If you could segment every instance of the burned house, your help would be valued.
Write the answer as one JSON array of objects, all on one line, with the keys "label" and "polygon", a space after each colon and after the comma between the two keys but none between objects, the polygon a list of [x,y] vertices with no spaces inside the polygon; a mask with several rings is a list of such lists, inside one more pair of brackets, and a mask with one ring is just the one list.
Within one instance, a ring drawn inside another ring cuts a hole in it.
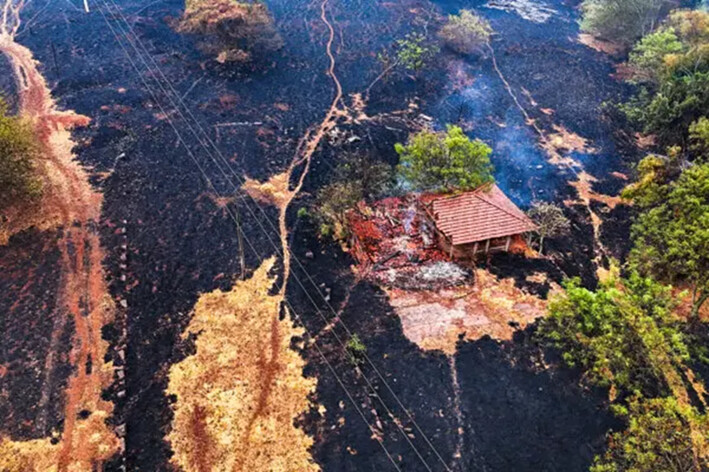
[{"label": "burned house", "polygon": [[511,247],[524,247],[526,235],[536,230],[536,225],[493,183],[472,191],[451,195],[425,195],[420,198],[421,206],[436,231],[439,245],[452,259],[474,259],[478,254],[496,251],[509,251]]},{"label": "burned house", "polygon": [[[537,229],[534,223],[493,184],[474,191],[451,195],[429,194],[411,194],[400,197],[392,197],[369,203],[361,202],[347,214],[351,234],[348,245],[363,274],[383,285],[402,287],[455,285],[466,281],[454,275],[456,262],[470,262],[478,255],[500,250],[522,252],[528,249],[524,236]],[[441,277],[450,279],[444,282]]]}]

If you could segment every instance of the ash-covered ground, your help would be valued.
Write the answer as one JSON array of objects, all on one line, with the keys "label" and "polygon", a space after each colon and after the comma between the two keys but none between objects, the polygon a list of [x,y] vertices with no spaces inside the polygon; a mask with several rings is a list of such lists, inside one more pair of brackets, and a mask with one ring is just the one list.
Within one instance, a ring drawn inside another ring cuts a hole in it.
[{"label": "ash-covered ground", "polygon": [[[615,424],[605,406],[606,393],[579,388],[579,376],[553,361],[545,369],[529,328],[510,341],[461,342],[454,357],[423,351],[404,337],[399,320],[379,287],[354,279],[351,259],[338,247],[318,238],[313,224],[294,215],[327,180],[344,149],[375,150],[379,159],[395,162],[393,144],[407,138],[410,103],[439,127],[455,122],[493,147],[497,182],[523,208],[536,198],[560,202],[578,198],[569,183],[581,169],[553,165],[523,113],[527,113],[544,133],[553,134],[556,126],[586,139],[593,151],[566,150],[597,180],[595,192],[614,195],[623,184],[624,158],[633,152],[616,147],[613,124],[601,111],[601,103],[624,95],[608,57],[579,43],[576,3],[557,0],[532,2],[329,0],[326,8],[335,30],[336,72],[349,105],[352,93],[362,93],[379,72],[375,54],[411,31],[434,33],[442,15],[473,7],[492,22],[494,57],[464,58],[444,50],[434,66],[415,81],[401,74],[373,87],[366,113],[379,119],[337,128],[345,135],[361,139],[324,142],[314,157],[313,167],[289,220],[294,261],[288,299],[329,363],[309,344],[301,354],[309,361],[305,373],[319,379],[315,401],[326,409],[308,413],[300,423],[315,439],[312,455],[324,471],[392,470],[389,454],[401,470],[584,471],[604,443],[604,433]],[[182,1],[118,2],[119,16],[111,0],[100,0],[87,15],[77,2],[35,2],[26,9],[27,22],[18,40],[32,49],[61,106],[92,118],[91,126],[75,131],[78,159],[92,171],[93,182],[104,194],[102,237],[111,292],[120,309],[116,324],[105,328],[113,359],[126,373],[105,395],[116,404],[112,423],[125,429],[125,451],[107,466],[109,470],[172,471],[166,435],[172,418],[171,399],[164,394],[169,367],[191,352],[191,342],[181,338],[199,294],[230,286],[241,274],[236,226],[229,213],[239,213],[249,247],[245,249],[247,273],[279,250],[275,208],[256,204],[238,191],[244,176],[264,180],[287,169],[307,128],[320,122],[334,94],[325,52],[326,26],[320,19],[320,1],[269,0],[286,47],[253,69],[218,65],[195,49],[195,38],[174,33],[169,22],[181,14]],[[0,433],[19,440],[46,436],[62,428],[62,387],[71,373],[65,365],[73,327],[56,310],[56,234],[28,231],[0,249],[0,368]],[[613,257],[623,256],[629,210],[595,202],[568,206],[574,229],[569,239],[549,242],[556,261],[530,267],[513,259],[492,260],[492,271],[524,282],[525,270],[544,270],[557,279],[580,275],[588,286],[596,283],[594,262],[600,248],[593,234],[590,210],[602,216],[601,243]],[[341,324],[321,333],[336,311],[361,339],[372,362],[356,372],[338,340],[348,339]],[[196,120],[176,110],[175,94],[182,99]],[[207,136],[222,154],[206,149]]]}]

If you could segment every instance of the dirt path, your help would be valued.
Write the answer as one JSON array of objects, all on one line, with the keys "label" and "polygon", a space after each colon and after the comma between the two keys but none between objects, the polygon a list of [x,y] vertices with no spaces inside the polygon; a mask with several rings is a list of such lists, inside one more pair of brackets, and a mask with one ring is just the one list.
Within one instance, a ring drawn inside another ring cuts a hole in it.
[{"label": "dirt path", "polygon": [[[97,230],[102,204],[101,195],[92,189],[85,171],[76,161],[72,152],[71,127],[88,125],[88,118],[69,112],[59,111],[44,78],[39,71],[37,62],[29,49],[14,41],[14,35],[20,26],[19,15],[23,1],[6,0],[3,10],[3,25],[0,29],[0,50],[8,59],[12,67],[19,93],[20,114],[30,120],[34,125],[44,153],[41,169],[45,184],[45,210],[59,217],[57,222],[63,232],[59,245],[62,269],[59,291],[59,310],[73,320],[75,330],[70,359],[75,371],[69,380],[65,394],[64,428],[59,445],[48,447],[47,454],[53,454],[57,471],[101,469],[102,462],[120,450],[121,443],[104,421],[112,414],[113,405],[101,399],[101,393],[111,382],[113,373],[112,366],[103,362],[108,346],[102,338],[101,328],[112,319],[113,305],[106,285],[102,267],[104,256]],[[45,368],[51,370],[55,353],[50,353]],[[50,391],[54,386],[44,384],[43,391]]]},{"label": "dirt path", "polygon": [[335,72],[336,62],[332,49],[335,37],[335,31],[327,16],[327,6],[330,0],[322,0],[320,7],[321,11],[320,18],[327,27],[329,34],[326,46],[326,52],[330,63],[327,73],[334,83],[336,92],[333,100],[322,122],[316,128],[311,128],[301,140],[297,149],[296,154],[286,173],[285,185],[289,186],[291,181],[300,169],[300,174],[294,188],[287,190],[286,195],[279,206],[279,229],[283,258],[283,282],[281,286],[281,294],[285,295],[291,268],[291,257],[288,239],[290,234],[287,225],[287,213],[290,205],[300,192],[310,169],[312,157],[325,135],[337,125],[337,118],[345,114],[340,108],[340,104],[343,94],[342,86]]}]

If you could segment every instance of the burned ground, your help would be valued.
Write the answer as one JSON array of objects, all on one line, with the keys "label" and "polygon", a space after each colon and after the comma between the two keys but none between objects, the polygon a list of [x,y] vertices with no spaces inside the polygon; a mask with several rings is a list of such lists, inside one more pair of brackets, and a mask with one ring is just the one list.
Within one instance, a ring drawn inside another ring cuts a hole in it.
[{"label": "burned ground", "polygon": [[[89,14],[55,2],[18,38],[35,52],[61,106],[92,117],[92,125],[75,133],[79,160],[93,169],[92,181],[104,194],[101,235],[110,290],[118,308],[118,320],[103,331],[112,344],[111,359],[124,366],[125,378],[107,391],[116,408],[112,423],[126,428],[126,451],[107,468],[135,470],[169,470],[170,447],[165,440],[172,419],[171,400],[166,394],[168,368],[188,355],[194,347],[181,339],[199,294],[228,288],[241,273],[236,227],[229,214],[238,211],[250,246],[245,249],[248,274],[277,251],[276,210],[240,197],[230,200],[242,175],[262,181],[285,170],[306,130],[320,120],[334,93],[326,75],[325,32],[318,5],[302,0],[269,1],[286,47],[257,70],[216,65],[198,52],[193,39],[175,34],[166,19],[180,16],[180,0],[152,3],[125,1],[119,5],[135,32],[223,154],[233,172],[213,160],[152,79],[158,72],[136,61],[166,111],[160,109],[135,72],[98,10]],[[366,113],[379,119],[337,128],[361,139],[341,146],[335,138],[317,152],[303,193],[290,212],[293,252],[305,269],[295,261],[287,298],[331,365],[325,364],[312,343],[305,344],[306,374],[319,378],[315,396],[326,412],[310,412],[302,426],[315,437],[313,455],[324,471],[387,469],[392,466],[330,369],[330,365],[404,470],[445,470],[459,441],[450,359],[440,353],[423,351],[404,337],[400,323],[380,288],[355,280],[349,266],[355,262],[337,246],[319,239],[313,224],[294,215],[326,181],[344,149],[373,150],[379,159],[394,163],[393,143],[405,139],[412,124],[395,111],[407,110],[413,100],[437,127],[455,121],[493,146],[499,185],[523,208],[534,199],[561,201],[574,198],[573,170],[552,165],[488,58],[460,58],[445,50],[434,66],[415,81],[401,73],[373,88]],[[497,31],[492,45],[500,68],[529,113],[546,132],[556,124],[590,140],[597,153],[573,155],[599,180],[596,191],[618,190],[620,181],[610,173],[624,170],[612,139],[612,127],[598,107],[624,92],[611,77],[610,59],[576,42],[576,11],[561,1],[548,2],[558,13],[545,23],[528,22],[514,12],[484,8],[482,1],[407,1],[332,0],[328,11],[336,28],[335,54],[347,104],[377,76],[376,53],[410,31],[435,30],[437,14],[478,6]],[[554,368],[545,371],[533,362],[537,355],[523,335],[506,344],[487,340],[462,343],[455,360],[459,377],[465,453],[453,466],[468,470],[585,470],[611,422],[600,393],[579,390],[577,374]],[[55,235],[27,232],[0,250],[3,327],[0,366],[2,433],[20,439],[46,435],[50,429],[61,429],[61,385],[69,374],[61,369],[71,325],[61,332],[46,414],[33,409],[46,385],[41,369],[51,339],[56,278]],[[557,282],[566,276],[580,276],[586,285],[595,285],[595,249],[589,208],[574,204],[566,210],[574,224],[571,238],[549,241],[551,260],[528,269],[547,273]],[[356,371],[337,340],[349,340],[341,325],[325,329],[334,316],[330,306],[362,341],[377,371],[367,364]],[[602,213],[602,244],[616,250],[625,236],[625,209]],[[514,275],[518,285],[545,294],[549,287],[527,281],[523,263],[493,258],[490,267],[497,274]],[[181,145],[166,116],[170,116],[195,159]],[[37,431],[37,414],[47,415],[47,427]],[[39,1],[26,13],[30,17],[45,5]],[[109,24],[119,28],[119,16],[108,14]],[[19,298],[28,281],[27,297]],[[383,401],[372,393],[369,380]]]}]

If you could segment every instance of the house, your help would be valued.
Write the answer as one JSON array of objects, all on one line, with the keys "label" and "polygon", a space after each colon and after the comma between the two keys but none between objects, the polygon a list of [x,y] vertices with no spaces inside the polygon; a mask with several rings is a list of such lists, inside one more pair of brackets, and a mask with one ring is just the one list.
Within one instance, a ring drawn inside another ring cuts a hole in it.
[{"label": "house", "polygon": [[420,198],[421,205],[436,230],[439,245],[451,258],[462,259],[474,259],[477,254],[495,251],[508,251],[512,245],[517,246],[524,245],[524,236],[536,230],[536,226],[494,183],[471,191],[449,195],[425,195]]}]

